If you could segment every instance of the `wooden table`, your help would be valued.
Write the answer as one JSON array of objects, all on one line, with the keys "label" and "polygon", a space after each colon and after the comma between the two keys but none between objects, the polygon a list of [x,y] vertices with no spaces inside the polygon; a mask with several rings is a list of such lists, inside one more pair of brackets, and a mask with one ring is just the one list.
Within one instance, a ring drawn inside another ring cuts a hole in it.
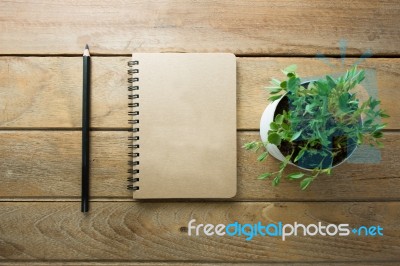
[{"label": "wooden table", "polygon": [[[78,1],[23,0],[0,2],[0,264],[23,264],[45,265],[51,262],[72,265],[179,265],[183,262],[205,265],[239,263],[291,263],[325,265],[337,262],[361,265],[398,265],[400,261],[400,138],[400,58],[400,5],[398,1],[252,1],[113,1],[95,0]],[[231,200],[167,201],[133,202],[126,187],[127,85],[126,63],[132,51],[191,52],[232,52],[237,55],[238,171],[238,195]],[[277,188],[255,178],[263,171],[277,168],[278,162],[270,158],[266,163],[257,163],[255,154],[245,152],[240,148],[245,141],[258,138],[259,118],[267,103],[267,92],[261,90],[272,77],[280,77],[280,69],[290,64],[297,64],[301,76],[321,75],[337,71],[341,64],[339,42],[342,38],[347,41],[345,66],[351,66],[369,47],[375,56],[363,62],[361,66],[375,69],[382,107],[391,115],[385,135],[382,161],[378,164],[345,164],[336,169],[331,177],[321,177],[305,192],[299,190],[298,183],[285,181]],[[190,218],[196,218],[198,223],[258,222],[347,223],[355,226],[381,225],[384,229],[384,237],[345,237],[299,236],[286,239],[258,237],[248,242],[242,237],[188,237],[187,228]],[[80,212],[82,50],[86,43],[90,44],[92,57],[92,124],[91,181],[92,209],[86,216]],[[318,53],[325,54],[336,68],[332,68],[314,56]]]}]

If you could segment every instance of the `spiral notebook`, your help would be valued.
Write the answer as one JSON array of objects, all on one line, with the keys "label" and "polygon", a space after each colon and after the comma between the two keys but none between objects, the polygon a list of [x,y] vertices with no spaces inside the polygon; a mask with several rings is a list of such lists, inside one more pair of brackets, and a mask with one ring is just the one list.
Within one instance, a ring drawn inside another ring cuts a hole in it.
[{"label": "spiral notebook", "polygon": [[236,160],[236,61],[234,54],[222,53],[134,53],[129,64],[129,112],[132,128],[130,137],[129,183],[128,188],[133,190],[133,199],[180,198],[227,198],[235,196],[237,183]]}]

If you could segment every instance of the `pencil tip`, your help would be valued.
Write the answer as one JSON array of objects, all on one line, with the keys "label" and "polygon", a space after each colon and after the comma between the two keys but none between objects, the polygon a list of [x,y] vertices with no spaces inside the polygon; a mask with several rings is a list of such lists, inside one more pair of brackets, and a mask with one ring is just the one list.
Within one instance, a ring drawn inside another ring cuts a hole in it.
[{"label": "pencil tip", "polygon": [[85,49],[89,49],[88,43],[87,45],[86,43]]}]

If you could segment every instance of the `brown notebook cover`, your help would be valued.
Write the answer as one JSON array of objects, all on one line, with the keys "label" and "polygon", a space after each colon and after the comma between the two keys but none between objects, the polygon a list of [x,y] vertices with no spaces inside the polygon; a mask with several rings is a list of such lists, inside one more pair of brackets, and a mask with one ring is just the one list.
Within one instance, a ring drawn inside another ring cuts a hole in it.
[{"label": "brown notebook cover", "polygon": [[133,140],[133,144],[138,144],[139,148],[132,150],[140,156],[132,158],[133,163],[137,161],[139,165],[133,165],[133,177],[140,179],[132,184],[139,189],[133,191],[133,198],[137,199],[154,198],[227,198],[235,196],[237,187],[236,154],[236,61],[234,54],[222,53],[134,53],[132,59],[138,63],[131,67],[139,72],[132,74],[131,78],[139,78],[131,85],[138,86],[138,90],[134,90],[131,94],[138,94],[138,98],[132,99],[132,103],[139,103],[139,107],[131,107],[130,112],[139,111],[138,115],[133,118],[140,121],[132,127],[138,128],[139,132],[134,132],[132,136],[139,136],[139,140]]}]

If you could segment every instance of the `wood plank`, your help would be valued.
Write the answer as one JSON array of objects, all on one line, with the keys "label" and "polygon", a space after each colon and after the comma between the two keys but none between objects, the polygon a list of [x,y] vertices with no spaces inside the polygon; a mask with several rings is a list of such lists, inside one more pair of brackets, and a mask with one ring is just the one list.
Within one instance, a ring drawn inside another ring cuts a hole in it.
[{"label": "wood plank", "polygon": [[[92,204],[92,210],[86,215],[81,214],[78,202],[41,202],[35,203],[21,202],[17,203],[4,202],[0,204],[0,259],[5,260],[91,260],[190,261],[218,261],[222,262],[237,261],[259,262],[322,261],[400,261],[400,202],[374,203],[270,203],[266,202],[258,203],[159,203],[103,202]],[[196,219],[196,224],[228,224],[236,221],[242,224],[262,222],[262,224],[282,222],[283,224],[296,222],[307,225],[320,222],[324,225],[348,223],[351,227],[381,225],[384,236],[371,237],[351,235],[347,236],[305,236],[301,233],[282,241],[281,237],[266,237],[256,236],[250,241],[246,241],[244,236],[188,236],[188,222],[192,219]]]},{"label": "wood plank", "polygon": [[[104,262],[100,261],[66,261],[58,262],[52,261],[48,262],[42,261],[22,261],[5,260],[4,262],[0,261],[0,265],[15,266],[20,266],[28,264],[32,266],[46,266],[50,265],[61,266],[127,266],[215,266],[213,265],[222,266],[231,266],[233,262],[226,263],[214,261],[215,262],[153,262],[142,262],[120,261],[116,260]],[[358,262],[353,261],[351,262],[345,262],[341,261],[341,262],[275,262],[264,262],[260,263],[256,262],[241,262],[237,264],[248,266],[315,266],[313,265],[322,266],[354,266],[352,265],[359,266],[398,266],[398,262],[383,261],[375,262],[370,262],[366,261]]]},{"label": "wood plank", "polygon": [[[82,93],[82,58],[62,57],[53,58],[49,57],[5,57],[0,59],[0,106],[1,110],[0,117],[0,127],[81,127]],[[127,127],[127,75],[126,71],[128,58],[92,58],[92,93],[91,97],[92,117],[92,126],[101,127]]]},{"label": "wood plank", "polygon": [[[329,201],[356,200],[399,200],[400,181],[399,168],[400,133],[386,132],[386,136],[384,141],[385,147],[381,152],[382,161],[377,164],[354,164],[346,163],[334,169],[334,173],[330,176],[321,176],[306,192],[300,191],[298,183],[284,180],[279,187],[272,187],[269,181],[263,181],[255,179],[259,174],[278,168],[278,161],[270,157],[264,164],[256,161],[257,154],[245,151],[240,147],[246,142],[259,138],[258,132],[238,132],[238,194],[232,201],[258,201],[262,200],[275,201],[279,200],[288,201],[310,201],[325,200]],[[20,200],[24,198],[54,199],[63,198],[79,200],[80,194],[81,160],[81,133],[76,131],[0,131],[0,179],[2,183],[0,187],[0,200]],[[130,192],[126,190],[127,150],[125,146],[127,133],[120,131],[96,131],[92,133],[91,174],[91,193],[94,198],[116,198],[130,200],[131,196]]]},{"label": "wood plank", "polygon": [[[67,128],[71,127],[76,128],[81,127],[81,88],[82,84],[81,63],[81,58],[65,57],[0,57],[0,128]],[[298,64],[299,74],[303,77],[319,76],[329,73],[336,73],[343,70],[340,59],[331,59],[333,68],[316,58],[238,58],[237,103],[238,129],[258,129],[260,117],[267,104],[268,93],[263,89],[272,77],[283,78],[279,70],[291,64]],[[127,84],[126,63],[130,57],[92,57],[92,127],[111,128],[127,128],[127,107],[126,90]],[[400,105],[396,103],[400,96],[400,90],[398,90],[398,81],[400,77],[400,59],[392,58],[373,58],[361,63],[362,67],[376,70],[378,95],[382,102],[382,106],[392,117],[386,120],[389,129],[400,129]],[[346,60],[345,68],[355,62],[355,58]]]},{"label": "wood plank", "polygon": [[[81,161],[81,133],[70,131],[15,131],[7,132],[1,131],[0,146],[1,170],[0,174],[2,182],[0,194],[4,197],[25,197],[38,196],[51,197],[55,196],[66,197],[80,197]],[[128,152],[127,141],[128,132],[91,132],[91,192],[91,196],[120,196],[129,197],[130,193],[126,188]]]},{"label": "wood plank", "polygon": [[[266,86],[270,86],[269,82],[272,78],[285,79],[280,70],[292,64],[298,65],[298,73],[301,78],[312,79],[324,77],[328,74],[343,73],[355,63],[359,59],[346,59],[341,66],[341,59],[328,59],[329,64],[317,58],[240,58],[238,61],[238,102],[237,106],[238,126],[239,129],[259,129],[260,117],[268,102],[268,91],[262,89]],[[400,129],[400,111],[398,101],[400,94],[396,81],[400,76],[400,59],[369,59],[360,64],[360,68],[367,70],[368,84],[364,82],[364,86],[369,87],[371,91],[366,95],[376,92],[378,97],[382,102],[381,108],[386,110],[392,117],[386,120],[389,129]]]},{"label": "wood plank", "polygon": [[0,6],[0,33],[1,54],[80,54],[85,44],[90,43],[91,52],[99,54],[128,54],[134,51],[225,52],[233,52],[237,54],[304,55],[314,55],[318,52],[339,55],[338,43],[341,38],[348,39],[347,53],[360,55],[370,47],[377,55],[399,55],[400,29],[400,10],[396,0],[379,1],[364,1],[360,0],[345,2],[324,0],[316,2],[304,0],[298,1],[291,0],[275,2],[267,1],[260,1],[253,3],[244,0],[238,1],[208,1],[182,2],[177,0],[148,2],[149,1],[120,1],[116,3],[103,0],[89,0],[84,3],[46,0],[40,1],[25,0],[2,2]]},{"label": "wood plank", "polygon": [[[153,262],[143,262],[121,261],[116,260],[104,262],[100,261],[65,261],[60,262],[56,261],[20,261],[6,260],[2,262],[0,260],[0,265],[4,265],[19,266],[28,264],[34,266],[46,266],[50,265],[63,266],[111,266],[177,266],[227,266],[234,265],[237,263],[231,262],[227,263],[223,263],[215,261],[211,262]],[[398,266],[398,262],[383,261],[375,262],[364,261],[360,262],[350,261],[352,262],[335,261],[337,262],[266,262],[241,262],[236,264],[248,266],[312,266],[316,265],[321,266],[354,266],[352,265],[361,266]]]}]

